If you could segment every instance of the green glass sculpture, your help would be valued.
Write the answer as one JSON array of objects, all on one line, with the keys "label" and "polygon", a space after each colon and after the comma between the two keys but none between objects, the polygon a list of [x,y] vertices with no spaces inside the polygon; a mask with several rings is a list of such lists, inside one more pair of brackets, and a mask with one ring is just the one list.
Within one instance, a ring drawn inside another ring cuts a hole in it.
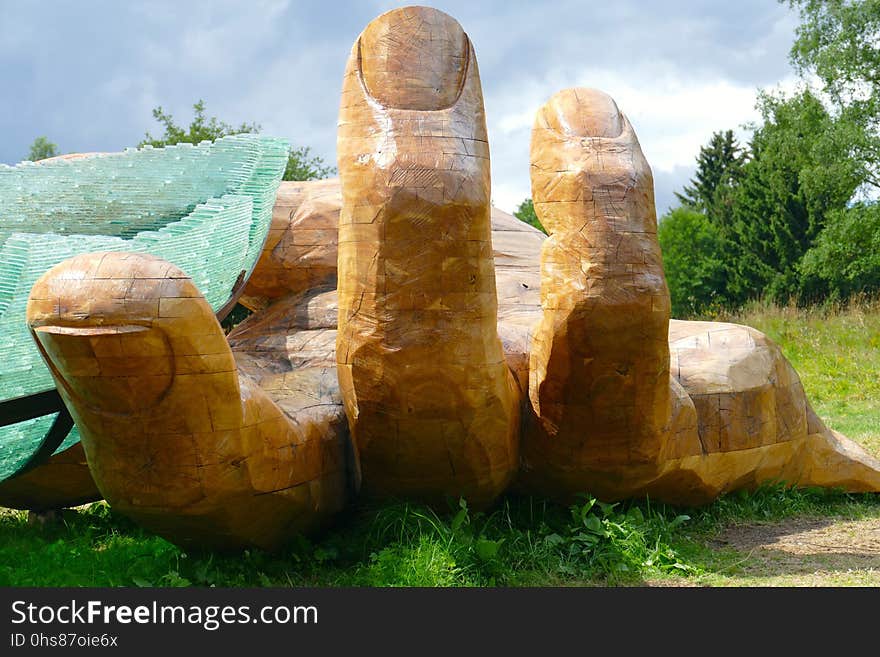
[{"label": "green glass sculpture", "polygon": [[[286,140],[243,133],[196,145],[180,144],[163,148],[128,149],[123,152],[0,167],[0,425],[0,476],[0,482],[20,473],[46,454],[47,435],[57,418],[56,411],[9,424],[11,417],[20,417],[22,402],[40,398],[55,385],[25,324],[25,308],[32,285],[47,269],[76,254],[99,251],[147,252],[172,262],[189,274],[216,312],[229,307],[256,263],[269,228],[276,192],[285,167],[289,145]],[[56,450],[66,449],[79,439],[74,426]]]}]

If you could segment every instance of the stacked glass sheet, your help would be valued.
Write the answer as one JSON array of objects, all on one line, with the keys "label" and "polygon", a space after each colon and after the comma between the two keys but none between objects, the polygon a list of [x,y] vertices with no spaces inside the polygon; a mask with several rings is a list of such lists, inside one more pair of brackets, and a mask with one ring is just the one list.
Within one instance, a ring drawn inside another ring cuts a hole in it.
[{"label": "stacked glass sheet", "polygon": [[[287,141],[245,133],[195,145],[183,144],[156,149],[149,147],[78,159],[57,160],[0,167],[0,401],[31,395],[55,387],[26,326],[25,316],[26,300],[35,281],[49,268],[74,255],[94,251],[147,252],[170,261],[189,274],[215,310],[225,305],[242,270],[250,273],[258,258],[270,224],[276,192],[287,161]],[[0,428],[0,481],[17,474],[40,445],[53,418],[48,415]],[[75,427],[59,449],[68,447],[77,440]]]}]

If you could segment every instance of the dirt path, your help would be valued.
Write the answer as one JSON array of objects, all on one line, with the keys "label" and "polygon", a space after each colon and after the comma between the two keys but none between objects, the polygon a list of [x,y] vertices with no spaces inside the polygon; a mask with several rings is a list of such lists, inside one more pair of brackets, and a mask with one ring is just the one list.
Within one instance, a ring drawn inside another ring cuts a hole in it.
[{"label": "dirt path", "polygon": [[714,584],[772,586],[838,586],[843,585],[880,586],[880,518],[854,520],[827,517],[823,518],[797,518],[781,522],[738,525],[730,527],[711,543],[712,548],[741,554],[742,558],[720,568],[709,580]]}]

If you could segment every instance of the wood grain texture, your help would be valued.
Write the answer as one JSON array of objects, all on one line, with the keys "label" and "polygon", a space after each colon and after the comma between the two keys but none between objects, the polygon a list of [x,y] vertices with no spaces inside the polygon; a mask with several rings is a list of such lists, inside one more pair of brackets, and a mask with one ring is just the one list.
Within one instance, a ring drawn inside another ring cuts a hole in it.
[{"label": "wood grain texture", "polygon": [[278,188],[270,228],[261,255],[239,302],[254,311],[261,310],[277,299],[323,285],[336,283],[338,222],[341,203],[338,179],[308,182],[285,182]]},{"label": "wood grain texture", "polygon": [[431,502],[464,495],[476,507],[489,503],[508,486],[517,468],[518,390],[506,363],[496,327],[497,307],[490,225],[490,167],[481,87],[473,46],[454,18],[425,6],[390,11],[371,22],[355,42],[345,72],[340,110],[337,149],[343,201],[339,222],[339,331],[337,339],[338,376],[352,435],[360,455],[364,489],[372,494],[413,497]]},{"label": "wood grain texture", "polygon": [[80,429],[89,468],[101,493],[113,507],[175,543],[220,548],[259,547],[272,550],[297,533],[309,530],[343,506],[347,499],[344,430],[321,415],[285,414],[258,384],[239,370],[213,311],[185,273],[165,261],[151,256],[119,253],[101,253],[76,256],[49,270],[33,287],[28,304],[27,318],[65,402]]},{"label": "wood grain texture", "polygon": [[559,91],[537,112],[531,143],[532,191],[536,214],[550,233],[541,250],[541,318],[534,330],[530,355],[529,406],[522,438],[523,484],[534,492],[568,499],[584,490],[609,500],[641,495],[678,503],[702,503],[728,491],[778,479],[803,485],[829,485],[830,480],[850,490],[880,490],[880,463],[852,443],[826,429],[811,410],[797,374],[772,342],[756,330],[734,325],[669,321],[669,299],[657,237],[652,175],[630,123],[609,96],[597,90],[581,88]]},{"label": "wood grain texture", "polygon": [[[572,491],[597,490],[604,486],[607,500],[649,493],[654,499],[686,504],[705,504],[722,493],[780,479],[803,485],[839,487],[854,491],[879,490],[880,465],[850,440],[825,427],[813,413],[796,372],[771,340],[753,328],[732,324],[670,320],[668,330],[672,404],[669,427],[697,427],[698,443],[687,443],[672,436],[665,438],[658,459],[646,466],[581,473],[586,479],[585,488],[569,489],[551,481],[532,491],[565,499]],[[317,366],[316,374],[300,382],[311,398],[342,405],[342,399],[333,372],[338,300],[336,290],[331,285],[298,292],[275,301],[266,313],[256,315],[229,336],[240,365],[257,377]],[[527,381],[531,339],[542,317],[539,294],[541,249],[545,235],[494,207],[491,216],[498,310],[498,329],[508,367],[515,373],[523,398],[523,414],[531,412]],[[326,216],[308,219],[323,227],[338,216],[342,201],[338,181],[322,181],[316,191],[326,202]],[[287,260],[290,270],[311,268],[312,259],[305,252],[300,259]],[[282,183],[307,189],[318,183]]]},{"label": "wood grain texture", "polygon": [[532,134],[531,157],[532,195],[537,215],[550,234],[541,251],[541,304],[544,311],[531,344],[529,393],[532,410],[523,440],[524,477],[540,490],[591,490],[607,496],[618,484],[611,482],[609,491],[596,481],[596,473],[606,471],[613,477],[627,472],[634,480],[649,474],[660,460],[669,456],[699,453],[695,409],[670,376],[667,334],[670,306],[657,237],[652,175],[630,124],[609,96],[591,89],[569,89],[556,94],[538,112]]}]

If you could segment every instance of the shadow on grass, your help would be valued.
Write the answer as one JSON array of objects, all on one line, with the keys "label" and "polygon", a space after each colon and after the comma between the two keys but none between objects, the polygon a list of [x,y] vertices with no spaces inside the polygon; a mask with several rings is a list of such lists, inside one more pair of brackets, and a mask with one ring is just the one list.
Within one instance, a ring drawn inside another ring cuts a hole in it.
[{"label": "shadow on grass", "polygon": [[731,549],[748,557],[740,563],[739,572],[756,576],[793,576],[823,573],[880,570],[880,519],[851,521],[825,517],[821,518],[791,518],[778,523],[756,523],[731,526],[711,542],[719,549]]},{"label": "shadow on grass", "polygon": [[[727,572],[744,554],[716,542],[730,524],[812,516],[830,524],[837,518],[880,517],[880,497],[811,490],[792,490],[780,485],[724,497],[703,509],[672,508],[645,500],[609,505],[585,496],[569,508],[531,497],[507,496],[487,513],[474,513],[460,500],[441,513],[413,503],[360,501],[334,520],[333,527],[310,540],[302,537],[274,555],[252,549],[237,554],[185,551],[118,516],[103,502],[63,512],[60,522],[43,526],[27,523],[25,512],[0,511],[0,586],[524,586],[641,585],[661,579],[689,584],[706,574]],[[781,571],[797,567],[796,562],[779,564]]]}]

